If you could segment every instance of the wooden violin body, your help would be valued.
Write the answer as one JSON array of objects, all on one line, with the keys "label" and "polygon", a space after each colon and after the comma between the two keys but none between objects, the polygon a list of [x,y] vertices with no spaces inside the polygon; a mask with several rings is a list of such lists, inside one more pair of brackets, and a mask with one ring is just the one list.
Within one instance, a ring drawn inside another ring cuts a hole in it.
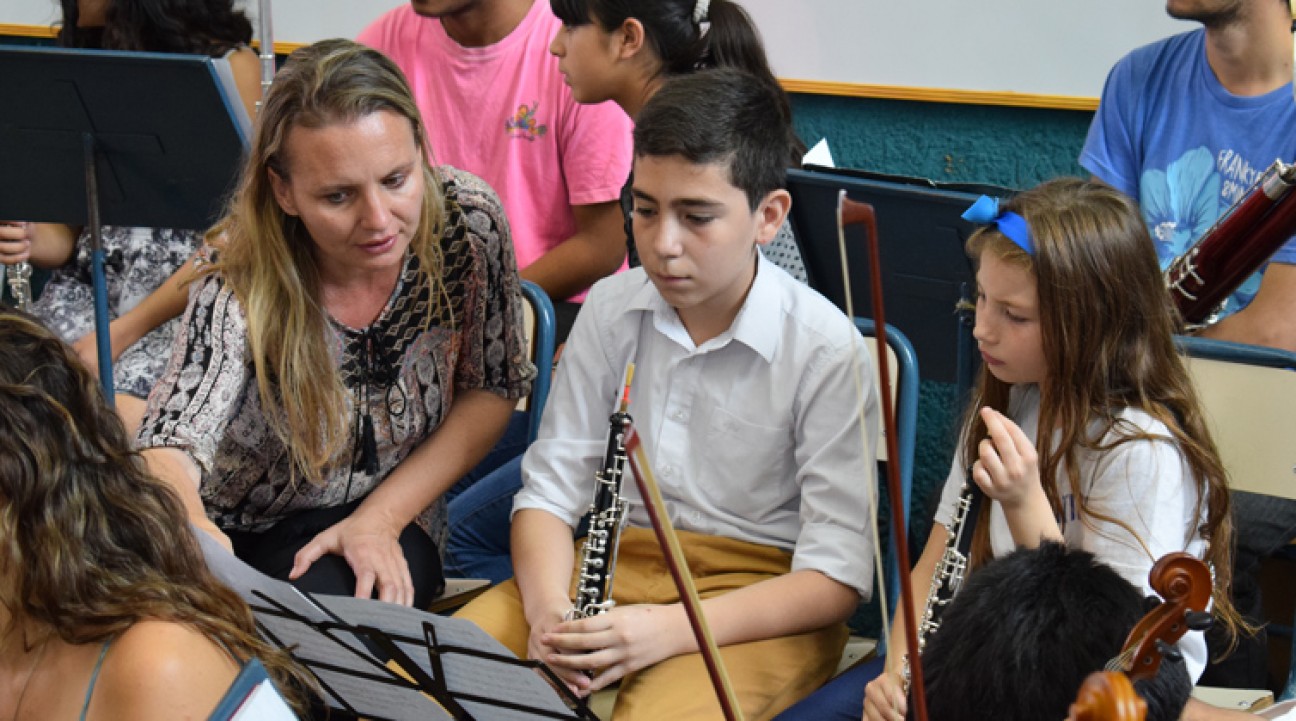
[{"label": "wooden violin body", "polygon": [[1079,692],[1075,703],[1070,708],[1067,721],[1144,721],[1147,710],[1146,702],[1135,692],[1132,682],[1123,672],[1104,671],[1094,673],[1087,677]]}]

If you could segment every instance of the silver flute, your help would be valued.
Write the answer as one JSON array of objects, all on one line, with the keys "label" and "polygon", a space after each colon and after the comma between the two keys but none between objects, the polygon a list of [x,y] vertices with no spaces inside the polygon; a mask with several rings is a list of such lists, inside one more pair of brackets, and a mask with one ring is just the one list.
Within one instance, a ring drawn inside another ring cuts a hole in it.
[{"label": "silver flute", "polygon": [[9,267],[7,278],[8,287],[15,306],[21,311],[29,311],[31,302],[31,288],[30,284],[31,266],[27,261],[21,261]]}]

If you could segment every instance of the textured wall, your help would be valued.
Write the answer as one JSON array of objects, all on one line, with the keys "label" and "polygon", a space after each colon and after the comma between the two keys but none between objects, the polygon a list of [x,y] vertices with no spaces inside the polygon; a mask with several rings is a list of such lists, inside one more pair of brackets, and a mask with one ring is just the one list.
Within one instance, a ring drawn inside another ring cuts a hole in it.
[{"label": "textured wall", "polygon": [[794,119],[800,136],[809,144],[827,136],[838,166],[930,178],[939,181],[978,182],[1025,188],[1055,176],[1082,174],[1076,160],[1092,114],[1088,112],[867,99],[793,94]]}]

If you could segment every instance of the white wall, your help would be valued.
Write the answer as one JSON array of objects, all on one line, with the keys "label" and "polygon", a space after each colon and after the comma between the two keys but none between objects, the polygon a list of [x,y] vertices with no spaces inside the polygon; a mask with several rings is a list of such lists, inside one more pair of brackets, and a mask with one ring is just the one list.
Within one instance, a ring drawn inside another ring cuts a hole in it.
[{"label": "white wall", "polygon": [[[1167,18],[1162,0],[838,0],[742,0],[762,30],[775,71],[781,78],[928,88],[1016,92],[1045,95],[1097,97],[1109,66],[1135,46],[1194,26]],[[406,0],[273,0],[274,40],[301,43],[334,36],[354,37],[371,19]],[[55,0],[3,0],[0,4],[0,23],[50,25],[58,15]],[[242,0],[249,14],[257,13],[256,0]]]}]

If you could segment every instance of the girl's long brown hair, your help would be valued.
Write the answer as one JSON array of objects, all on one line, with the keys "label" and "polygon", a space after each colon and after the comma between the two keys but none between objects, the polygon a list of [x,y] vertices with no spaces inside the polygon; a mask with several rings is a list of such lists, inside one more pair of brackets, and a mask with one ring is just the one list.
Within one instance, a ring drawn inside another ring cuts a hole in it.
[{"label": "girl's long brown hair", "polygon": [[97,382],[67,345],[29,316],[14,310],[0,312],[0,540],[0,577],[9,580],[9,588],[0,588],[0,601],[11,615],[6,635],[29,621],[48,626],[64,643],[83,644],[115,639],[140,620],[160,620],[188,625],[244,661],[256,656],[300,713],[306,712],[302,689],[313,686],[286,654],[260,640],[248,604],[210,573],[177,494],[168,485],[150,475],[144,460],[134,449],[117,413],[106,404]]},{"label": "girl's long brown hair", "polygon": [[[1209,545],[1206,560],[1214,568],[1214,613],[1234,633],[1244,625],[1230,603],[1233,533],[1227,476],[1208,428],[1194,387],[1172,337],[1178,326],[1146,227],[1133,201],[1102,183],[1066,178],[1046,182],[1009,200],[1003,207],[1025,217],[1035,246],[1033,257],[990,225],[979,229],[967,242],[968,253],[976,260],[988,253],[1032,272],[1037,280],[1043,352],[1048,371],[1042,387],[1037,439],[1057,439],[1049,443],[1037,442],[1041,482],[1055,514],[1061,519],[1061,490],[1067,487],[1077,501],[1079,521],[1091,526],[1096,519],[1122,526],[1143,545],[1144,541],[1124,522],[1094,512],[1086,503],[1080,471],[1082,451],[1107,451],[1128,442],[1155,439],[1117,417],[1124,408],[1138,409],[1167,426],[1195,481],[1198,500],[1194,518],[1206,517],[1202,532]],[[978,457],[978,443],[989,434],[977,410],[985,405],[1007,414],[1010,385],[998,380],[983,366],[961,438],[962,457],[970,463]],[[984,505],[974,540],[974,564],[989,559],[988,505]]]}]

